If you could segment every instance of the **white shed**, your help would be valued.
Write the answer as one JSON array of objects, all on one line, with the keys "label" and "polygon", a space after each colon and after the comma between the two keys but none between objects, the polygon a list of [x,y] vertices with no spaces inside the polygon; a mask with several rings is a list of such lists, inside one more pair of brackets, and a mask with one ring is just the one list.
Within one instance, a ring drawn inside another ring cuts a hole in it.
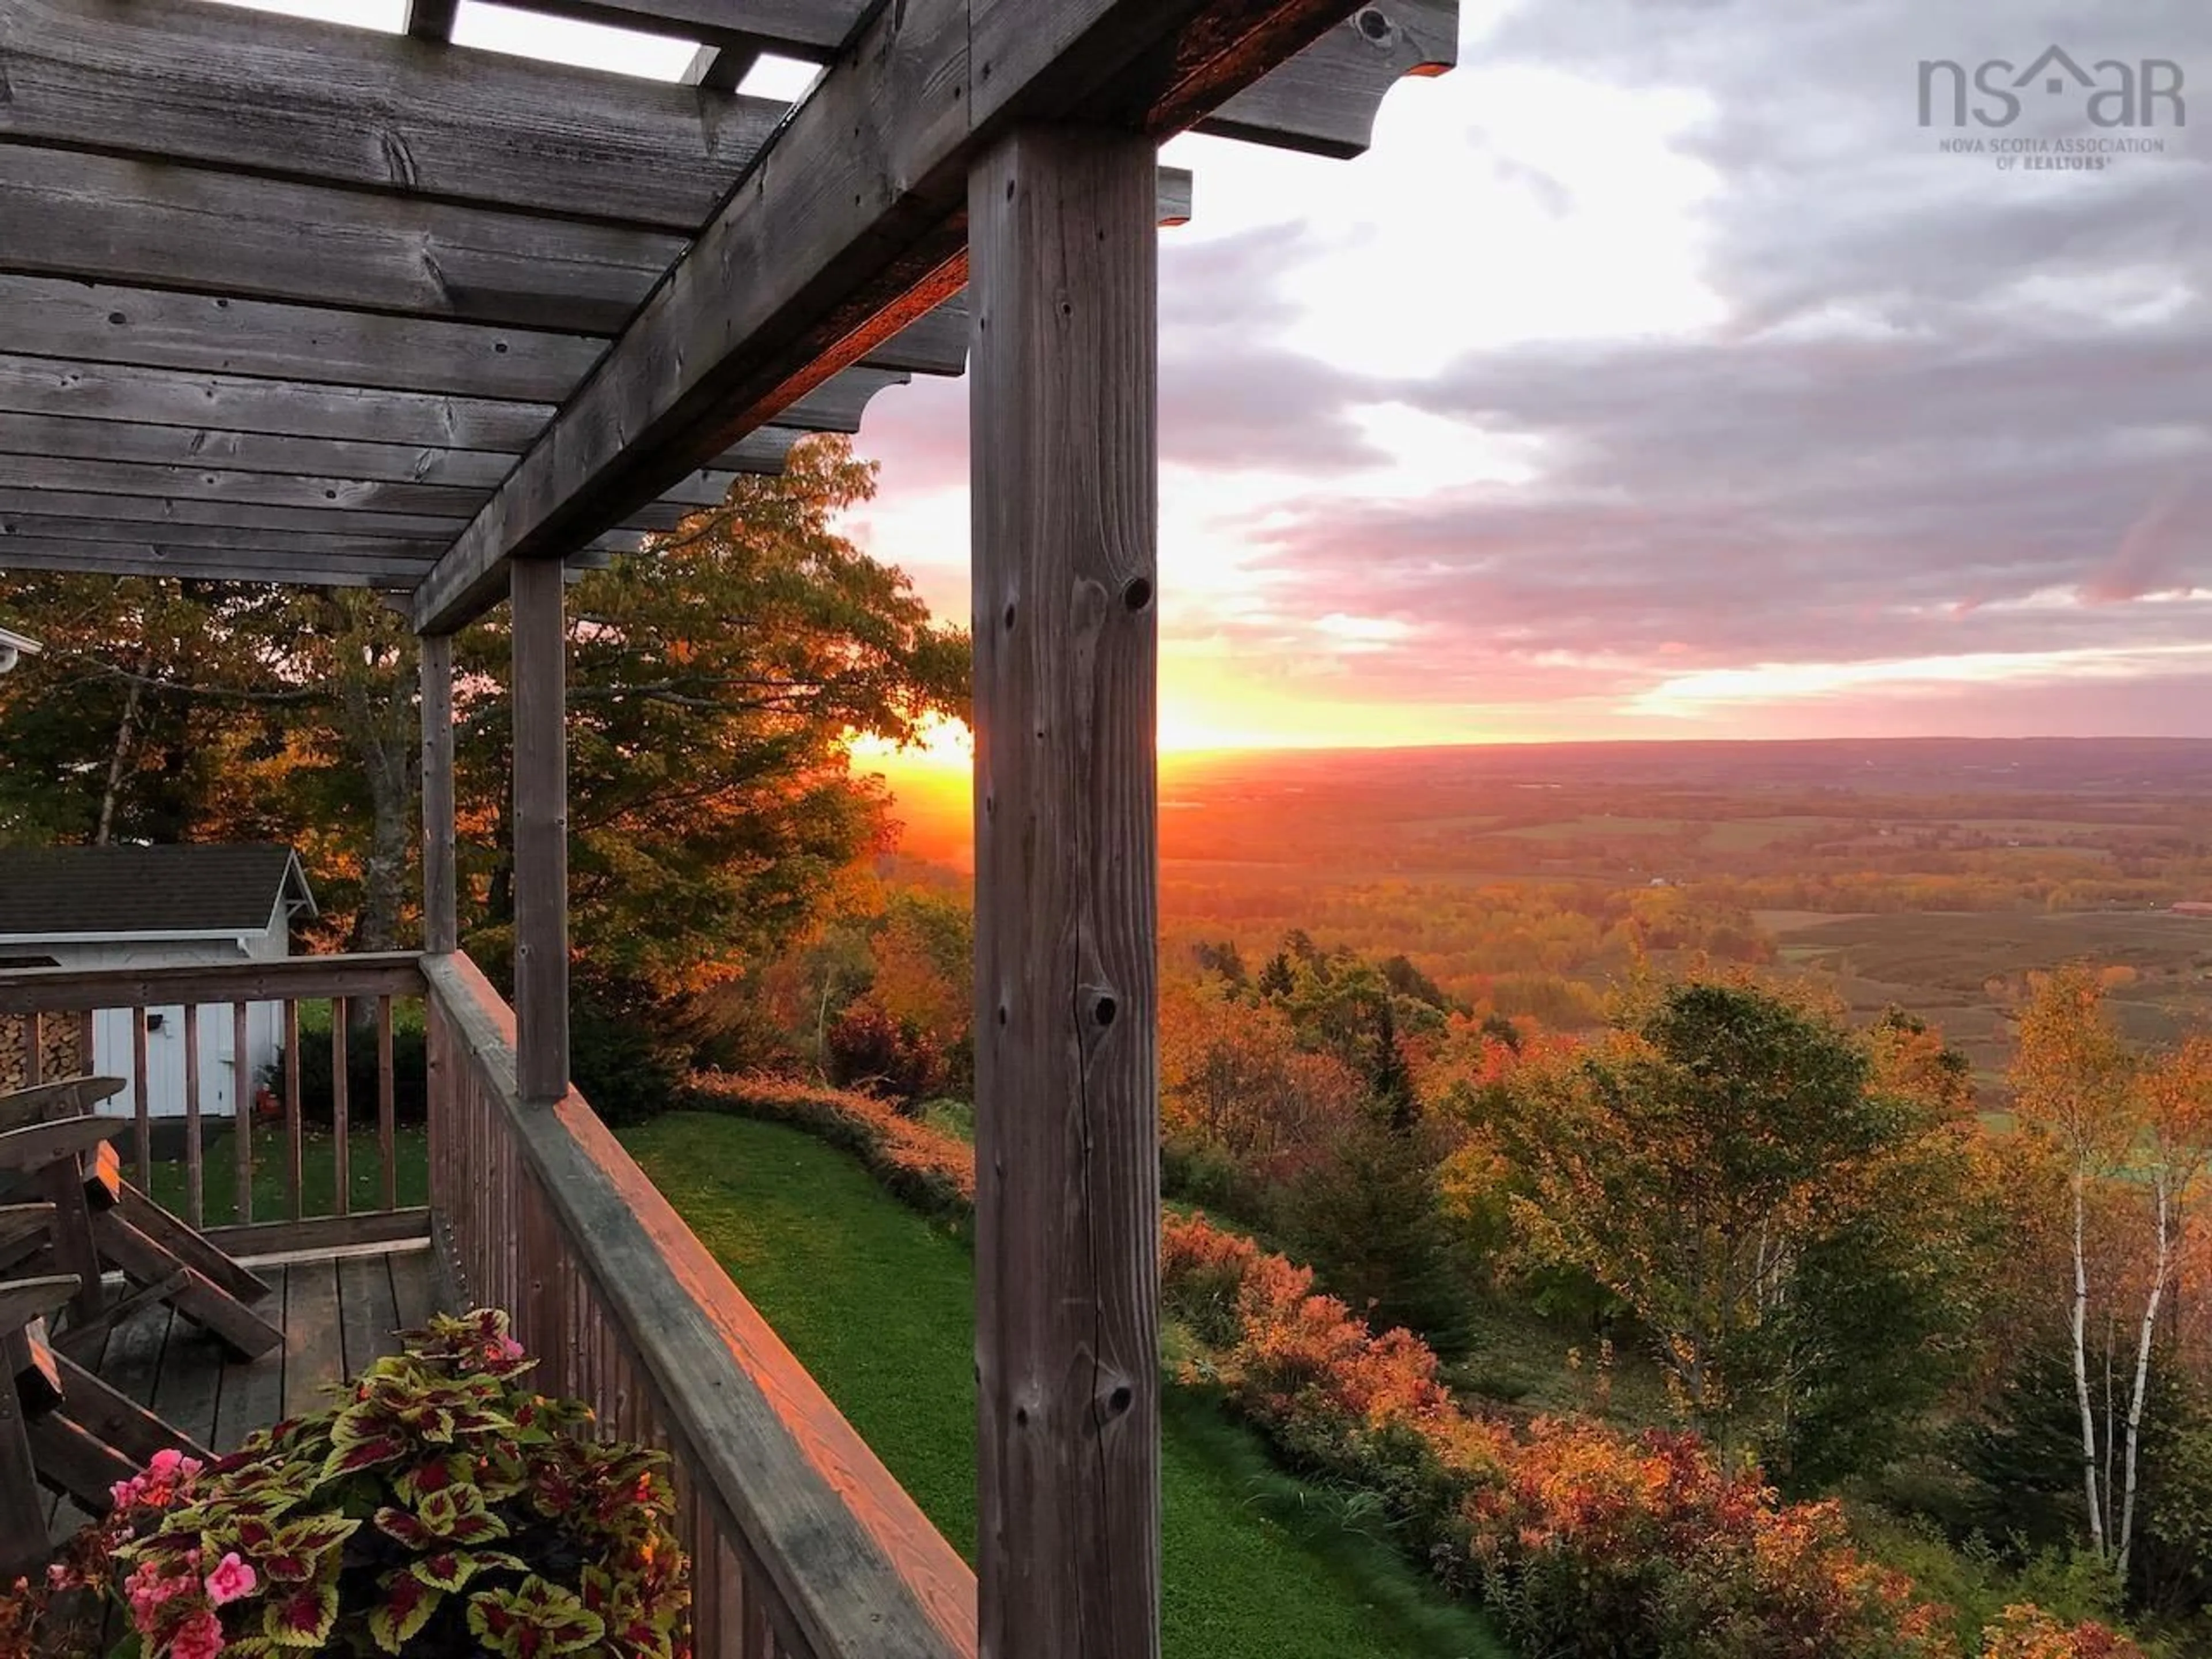
[{"label": "white shed", "polygon": [[[315,915],[314,901],[294,850],[276,843],[0,848],[0,966],[93,969],[200,965],[287,957],[293,920]],[[149,1111],[156,1117],[181,1116],[185,1110],[184,1009],[149,1008],[147,1059]],[[230,1011],[227,1006],[200,1010],[200,1106],[204,1115],[231,1115],[242,1089]],[[129,1079],[133,1072],[129,1011],[114,1009],[94,1016],[92,1071]],[[256,1082],[278,1056],[282,1024],[280,1005],[262,1003],[249,1009],[243,1091],[250,1101]],[[135,1084],[102,1109],[123,1115],[136,1111]]]}]

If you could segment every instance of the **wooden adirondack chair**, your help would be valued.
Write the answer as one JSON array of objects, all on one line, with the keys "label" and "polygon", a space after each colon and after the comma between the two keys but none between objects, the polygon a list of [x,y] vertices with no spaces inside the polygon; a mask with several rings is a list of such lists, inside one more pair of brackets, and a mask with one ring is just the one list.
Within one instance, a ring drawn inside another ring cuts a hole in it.
[{"label": "wooden adirondack chair", "polygon": [[[67,1079],[0,1097],[0,1180],[11,1175],[52,1206],[50,1230],[42,1245],[58,1271],[77,1278],[61,1344],[81,1355],[89,1352],[106,1332],[149,1302],[160,1301],[216,1335],[242,1358],[252,1359],[282,1346],[283,1331],[254,1312],[252,1305],[270,1295],[270,1286],[123,1179],[112,1140],[127,1127],[124,1120],[95,1116],[84,1109],[122,1087],[120,1079]],[[121,1273],[131,1288],[112,1300],[103,1292],[102,1274],[111,1267]],[[0,1240],[0,1267],[11,1260],[4,1240]],[[27,1253],[19,1240],[15,1261]]]},{"label": "wooden adirondack chair", "polygon": [[0,1281],[0,1579],[41,1559],[48,1544],[41,1482],[65,1494],[88,1513],[105,1513],[113,1485],[130,1477],[163,1449],[205,1458],[204,1449],[94,1376],[48,1341],[44,1322],[80,1288],[75,1275],[61,1274]]}]

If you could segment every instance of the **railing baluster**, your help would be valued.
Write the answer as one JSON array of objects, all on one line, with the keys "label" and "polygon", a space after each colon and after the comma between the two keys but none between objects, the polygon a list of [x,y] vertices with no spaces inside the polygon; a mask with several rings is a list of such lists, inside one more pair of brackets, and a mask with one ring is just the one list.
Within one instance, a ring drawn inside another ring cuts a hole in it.
[{"label": "railing baluster", "polygon": [[283,1022],[284,1114],[287,1144],[286,1182],[289,1218],[299,1220],[303,1214],[303,1115],[301,1084],[299,1011],[297,999],[287,998],[283,1005]]},{"label": "railing baluster", "polygon": [[185,1080],[187,1218],[195,1228],[204,1225],[199,1027],[199,1004],[189,1003],[183,1006]]},{"label": "railing baluster", "polygon": [[242,1001],[232,1003],[234,1059],[233,1075],[234,1136],[235,1159],[235,1221],[241,1225],[253,1219],[252,1128],[253,1105],[253,1081],[250,1066],[248,1004]]},{"label": "railing baluster", "polygon": [[332,1102],[332,1139],[335,1196],[332,1213],[340,1217],[349,1213],[349,1156],[348,1030],[350,999],[337,996],[331,1002]]},{"label": "railing baluster", "polygon": [[379,1134],[382,1168],[381,1202],[386,1211],[398,1208],[396,1157],[396,1092],[392,998],[387,994],[380,997],[378,1007]]},{"label": "railing baluster", "polygon": [[29,1017],[27,1028],[26,1075],[27,1086],[36,1087],[44,1082],[44,1029],[42,1014],[34,1011]]},{"label": "railing baluster", "polygon": [[152,1082],[148,1054],[147,1011],[143,1006],[130,1009],[134,1127],[134,1158],[136,1168],[136,1183],[143,1193],[150,1191],[152,1182],[151,1092]]}]

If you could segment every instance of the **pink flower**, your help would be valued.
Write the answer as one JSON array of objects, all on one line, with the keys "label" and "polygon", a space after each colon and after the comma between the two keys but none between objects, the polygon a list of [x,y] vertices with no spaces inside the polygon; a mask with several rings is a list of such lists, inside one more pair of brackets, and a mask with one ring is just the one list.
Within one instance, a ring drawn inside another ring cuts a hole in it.
[{"label": "pink flower", "polygon": [[212,1611],[203,1611],[184,1624],[174,1635],[169,1650],[174,1659],[214,1659],[224,1650],[225,1639],[220,1621]]},{"label": "pink flower", "polygon": [[524,1356],[525,1351],[521,1344],[509,1335],[501,1335],[498,1344],[498,1354],[501,1358],[507,1360],[519,1359]]},{"label": "pink flower", "polygon": [[210,1601],[217,1607],[251,1594],[258,1583],[254,1570],[234,1552],[226,1553],[214,1570],[206,1577],[205,1586]]},{"label": "pink flower", "polygon": [[149,1462],[148,1472],[157,1478],[166,1478],[176,1473],[185,1460],[181,1453],[173,1449],[166,1448],[156,1452]]}]

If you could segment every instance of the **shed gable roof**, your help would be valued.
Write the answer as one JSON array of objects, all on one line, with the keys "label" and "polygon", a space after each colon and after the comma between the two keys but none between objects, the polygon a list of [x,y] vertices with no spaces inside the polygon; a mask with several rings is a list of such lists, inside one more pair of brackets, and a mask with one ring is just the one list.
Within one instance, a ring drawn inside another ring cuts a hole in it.
[{"label": "shed gable roof", "polygon": [[0,848],[0,939],[37,940],[88,937],[215,935],[258,932],[267,925],[280,896],[312,915],[314,902],[293,849],[279,844],[191,844],[175,846]]}]

